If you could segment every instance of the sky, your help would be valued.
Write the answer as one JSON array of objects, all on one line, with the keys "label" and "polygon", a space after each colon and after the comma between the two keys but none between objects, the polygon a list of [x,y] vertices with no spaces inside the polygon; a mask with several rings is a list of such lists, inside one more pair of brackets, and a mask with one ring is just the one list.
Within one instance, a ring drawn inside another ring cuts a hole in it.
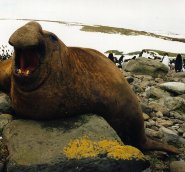
[{"label": "sky", "polygon": [[140,30],[152,31],[169,32],[185,35],[185,16],[184,14],[185,0],[0,0],[0,18],[23,18],[57,20],[72,22],[80,22],[86,24],[95,24],[112,26],[128,28]]}]

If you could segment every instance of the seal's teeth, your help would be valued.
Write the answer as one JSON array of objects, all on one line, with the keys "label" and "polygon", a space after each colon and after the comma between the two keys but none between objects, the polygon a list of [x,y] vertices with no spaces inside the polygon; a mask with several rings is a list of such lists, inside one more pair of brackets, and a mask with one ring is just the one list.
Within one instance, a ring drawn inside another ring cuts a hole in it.
[{"label": "seal's teeth", "polygon": [[30,73],[30,71],[28,69],[26,72],[26,75],[29,75]]},{"label": "seal's teeth", "polygon": [[18,69],[17,72],[19,74],[23,73],[22,72],[21,69]]}]

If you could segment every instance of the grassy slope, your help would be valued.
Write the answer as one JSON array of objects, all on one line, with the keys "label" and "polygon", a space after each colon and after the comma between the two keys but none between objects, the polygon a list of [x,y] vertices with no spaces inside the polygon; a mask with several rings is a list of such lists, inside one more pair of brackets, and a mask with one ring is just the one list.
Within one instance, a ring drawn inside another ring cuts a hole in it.
[{"label": "grassy slope", "polygon": [[135,36],[140,35],[149,36],[162,39],[167,40],[181,42],[185,43],[185,39],[183,38],[176,38],[165,36],[160,35],[148,32],[143,31],[139,31],[130,29],[120,28],[105,26],[98,25],[92,26],[83,25],[83,28],[82,26],[81,31],[92,32],[98,32],[114,34],[118,34],[130,36]]}]

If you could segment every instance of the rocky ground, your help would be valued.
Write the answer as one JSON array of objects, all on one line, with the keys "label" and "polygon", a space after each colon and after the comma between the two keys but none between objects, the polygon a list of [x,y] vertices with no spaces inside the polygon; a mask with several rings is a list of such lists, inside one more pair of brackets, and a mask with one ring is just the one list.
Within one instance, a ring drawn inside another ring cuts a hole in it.
[{"label": "rocky ground", "polygon": [[[141,103],[142,108],[144,113],[143,114],[145,121],[145,125],[146,129],[145,129],[147,136],[153,139],[160,140],[172,144],[177,147],[178,147],[181,153],[178,155],[169,155],[163,152],[156,151],[150,152],[145,153],[151,164],[151,170],[156,172],[157,171],[170,171],[170,166],[178,166],[178,163],[181,165],[181,161],[185,161],[185,122],[184,124],[185,118],[185,85],[183,85],[183,91],[181,92],[178,91],[179,87],[177,82],[185,84],[185,73],[181,73],[177,74],[173,71],[169,71],[165,77],[161,78],[154,78],[149,75],[138,75],[132,74],[128,72],[124,72],[132,88],[138,96],[138,98]],[[174,84],[173,90],[171,90],[167,87],[163,87],[163,83],[167,83],[168,82]],[[183,164],[184,168],[185,170],[185,164]],[[178,160],[179,162],[173,162]]]},{"label": "rocky ground", "polygon": [[[160,172],[177,171],[177,169],[185,169],[185,117],[185,73],[176,73],[171,70],[166,74],[158,77],[154,77],[150,75],[142,74],[136,74],[129,72],[123,71],[124,74],[131,86],[134,91],[137,95],[142,107],[143,111],[143,116],[145,120],[146,134],[153,139],[172,144],[177,147],[178,147],[181,153],[178,155],[169,155],[166,153],[158,151],[144,152],[145,155],[151,164],[149,171]],[[0,171],[2,169],[8,155],[8,152],[6,148],[3,143],[2,132],[4,127],[8,123],[13,120],[12,116],[7,113],[10,113],[9,99],[4,94],[0,94],[0,113],[1,111],[0,120]]]}]

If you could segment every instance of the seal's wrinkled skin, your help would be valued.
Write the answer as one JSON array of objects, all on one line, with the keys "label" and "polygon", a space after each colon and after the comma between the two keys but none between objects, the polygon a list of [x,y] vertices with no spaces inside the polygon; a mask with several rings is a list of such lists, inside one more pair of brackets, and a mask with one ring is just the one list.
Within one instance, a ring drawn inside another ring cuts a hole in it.
[{"label": "seal's wrinkled skin", "polygon": [[[65,117],[71,115],[75,115],[87,113],[95,113],[103,116],[107,121],[115,130],[125,143],[128,143],[141,149],[148,150],[154,149],[161,150],[173,153],[178,153],[177,149],[173,146],[167,145],[150,140],[146,138],[144,130],[144,123],[141,109],[138,103],[136,95],[134,94],[122,73],[109,59],[99,52],[92,49],[72,47],[68,47],[54,34],[43,30],[39,24],[35,22],[30,22],[13,33],[8,42],[14,47],[14,54],[11,61],[0,64],[0,84],[1,88],[10,88],[10,94],[13,108],[17,114],[25,118],[34,119],[52,119]],[[11,84],[8,83],[11,77]]]}]

